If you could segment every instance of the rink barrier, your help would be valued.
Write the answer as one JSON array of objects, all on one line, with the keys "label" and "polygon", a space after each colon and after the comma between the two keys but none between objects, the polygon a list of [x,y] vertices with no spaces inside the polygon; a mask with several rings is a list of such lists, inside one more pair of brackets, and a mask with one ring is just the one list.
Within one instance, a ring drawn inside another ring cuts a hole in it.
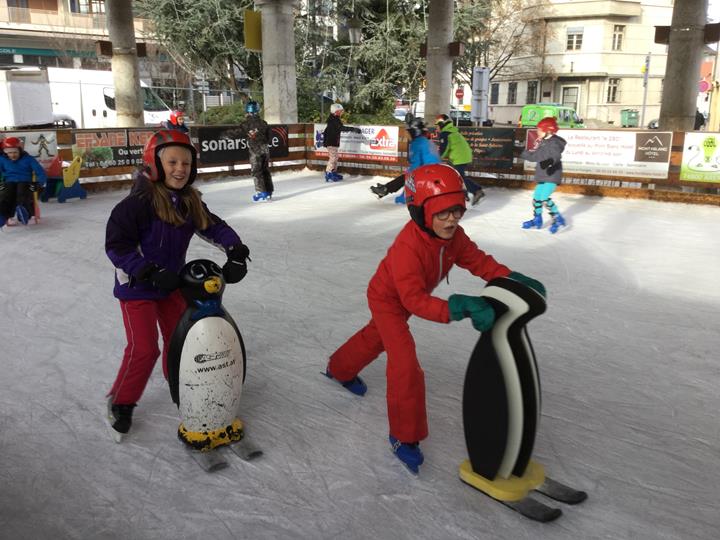
[{"label": "rink barrier", "polygon": [[[663,179],[630,177],[615,175],[565,173],[557,191],[593,196],[647,199],[661,201],[720,205],[720,182],[700,182],[679,180],[685,132],[674,132],[671,153],[668,177]],[[320,178],[326,162],[326,156],[315,153],[313,124],[288,124],[288,157],[271,158],[271,169],[275,171],[312,169],[318,171]],[[519,154],[524,146],[527,129],[515,128],[514,166],[507,169],[494,169],[470,164],[467,169],[469,176],[477,179],[481,185],[519,189],[534,189],[531,172],[524,169]],[[339,165],[340,172],[351,175],[395,177],[407,168],[407,155],[408,139],[404,130],[400,129],[397,160],[375,162],[372,158],[354,161],[340,160]],[[89,192],[128,188],[134,166],[100,168],[82,168],[80,182],[85,190]],[[246,159],[223,163],[204,164],[200,160],[198,170],[198,180],[202,181],[227,176],[249,175],[249,165]],[[68,129],[32,131],[55,132],[60,157],[67,161],[73,160],[72,146],[76,136],[86,134],[108,133],[125,130],[117,128],[102,130],[88,130]],[[197,127],[191,125],[191,136],[197,137]],[[630,132],[643,130],[619,129],[614,131]],[[137,128],[138,131],[148,131],[148,128]],[[460,127],[461,133],[467,128]]]}]

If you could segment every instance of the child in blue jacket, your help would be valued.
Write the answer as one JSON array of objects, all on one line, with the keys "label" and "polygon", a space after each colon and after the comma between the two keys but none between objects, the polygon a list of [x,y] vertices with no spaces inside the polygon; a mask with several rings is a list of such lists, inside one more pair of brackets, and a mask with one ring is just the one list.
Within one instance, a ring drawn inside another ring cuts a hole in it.
[{"label": "child in blue jacket", "polygon": [[[40,191],[47,181],[46,173],[38,161],[23,150],[22,141],[16,137],[7,137],[2,144],[2,148],[6,157],[0,160],[0,174],[3,179],[3,184],[0,190],[0,227],[4,226],[15,214],[18,221],[26,225],[34,214],[34,208],[33,193]],[[34,173],[36,182],[32,182]]]}]

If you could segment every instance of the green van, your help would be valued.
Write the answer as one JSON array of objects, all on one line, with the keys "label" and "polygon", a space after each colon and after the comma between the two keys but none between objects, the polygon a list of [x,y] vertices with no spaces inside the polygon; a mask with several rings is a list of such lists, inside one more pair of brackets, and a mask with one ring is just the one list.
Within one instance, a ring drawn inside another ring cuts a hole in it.
[{"label": "green van", "polygon": [[556,118],[559,128],[584,128],[583,120],[579,118],[574,109],[560,104],[550,103],[526,104],[522,109],[519,125],[519,127],[535,127],[540,120],[547,117],[552,117]]}]

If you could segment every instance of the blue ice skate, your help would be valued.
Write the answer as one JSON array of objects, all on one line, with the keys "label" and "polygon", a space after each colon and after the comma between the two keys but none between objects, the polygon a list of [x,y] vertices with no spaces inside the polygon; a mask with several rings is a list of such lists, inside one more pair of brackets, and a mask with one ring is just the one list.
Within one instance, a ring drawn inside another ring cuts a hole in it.
[{"label": "blue ice skate", "polygon": [[354,394],[359,396],[363,396],[367,391],[367,386],[361,378],[357,376],[350,380],[345,382],[340,381],[335,378],[330,374],[328,366],[324,375],[330,379],[335,380],[348,390]]},{"label": "blue ice skate", "polygon": [[393,201],[397,204],[401,204],[405,206],[406,202],[405,194],[403,193],[395,197],[395,201]]},{"label": "blue ice skate", "polygon": [[326,172],[325,175],[325,181],[328,182],[336,182],[342,180],[338,178],[337,178],[334,172]]},{"label": "blue ice skate", "polygon": [[559,212],[553,215],[553,221],[549,229],[550,233],[554,234],[558,231],[561,226],[566,226],[566,222]]},{"label": "blue ice skate", "polygon": [[542,217],[539,213],[530,220],[526,221],[522,223],[522,229],[529,229],[533,228],[538,229],[542,228],[543,222]]},{"label": "blue ice skate", "polygon": [[409,470],[415,474],[418,474],[420,465],[424,462],[424,457],[419,447],[419,443],[404,443],[399,441],[390,434],[389,439],[393,453],[400,459]]},{"label": "blue ice skate", "polygon": [[335,179],[335,181],[342,181],[344,177],[344,176],[336,171],[334,171],[331,173]]},{"label": "blue ice skate", "polygon": [[253,201],[256,202],[265,202],[270,200],[270,194],[266,192],[256,192],[252,197]]},{"label": "blue ice skate", "polygon": [[21,224],[27,225],[30,219],[29,213],[25,207],[19,204],[16,209],[16,215],[18,222],[23,223]]}]

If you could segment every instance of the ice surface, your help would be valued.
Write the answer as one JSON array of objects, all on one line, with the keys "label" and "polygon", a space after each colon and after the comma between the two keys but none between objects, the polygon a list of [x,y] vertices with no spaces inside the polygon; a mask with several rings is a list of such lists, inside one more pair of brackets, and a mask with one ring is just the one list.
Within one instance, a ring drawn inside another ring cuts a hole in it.
[{"label": "ice surface", "polygon": [[[477,336],[468,321],[444,325],[413,319],[411,324],[426,377],[430,436],[422,445],[426,460],[418,477],[411,476],[389,450],[385,404],[384,355],[362,373],[370,389],[364,398],[355,397],[321,375],[329,355],[368,319],[365,288],[381,257],[409,216],[388,197],[379,202],[367,189],[381,178],[351,177],[337,184],[326,184],[320,171],[276,174],[276,196],[272,203],[251,204],[252,184],[247,178],[199,184],[209,207],[233,225],[253,252],[247,279],[227,289],[223,302],[242,330],[249,358],[241,418],[266,455],[250,464],[231,457],[230,468],[207,475],[188,456],[175,436],[179,417],[158,367],[136,411],[132,433],[121,446],[111,441],[103,424],[105,397],[118,368],[124,344],[120,310],[112,294],[113,270],[103,248],[106,217],[125,192],[91,193],[87,200],[44,204],[42,224],[0,230],[0,537],[10,539],[346,538],[501,539],[715,539],[720,532],[720,390],[720,248],[720,208],[559,194],[555,199],[572,226],[558,235],[519,228],[530,212],[531,192],[489,188],[485,202],[467,213],[462,224],[481,247],[512,268],[542,280],[549,290],[549,310],[528,327],[542,372],[543,408],[535,455],[551,476],[588,492],[590,499],[549,525],[530,522],[459,481],[458,464],[466,458],[461,413],[461,394],[465,367]],[[484,283],[457,267],[435,293],[477,293]],[[196,238],[187,255],[224,262],[224,254]]]}]

